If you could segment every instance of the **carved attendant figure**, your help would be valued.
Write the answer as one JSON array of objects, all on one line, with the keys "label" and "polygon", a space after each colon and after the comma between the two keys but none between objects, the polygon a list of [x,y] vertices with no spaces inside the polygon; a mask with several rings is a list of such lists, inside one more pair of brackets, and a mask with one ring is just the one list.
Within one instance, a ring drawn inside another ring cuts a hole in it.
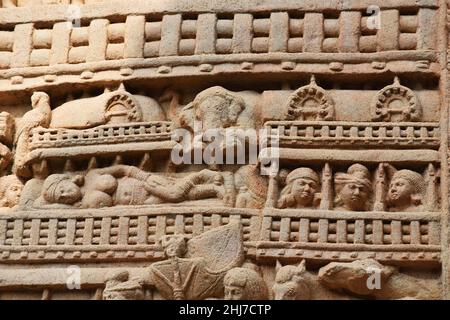
[{"label": "carved attendant figure", "polygon": [[312,170],[308,168],[299,168],[289,173],[286,180],[287,186],[282,190],[278,205],[279,208],[304,208],[313,207],[316,194],[319,190],[320,182],[319,176]]},{"label": "carved attendant figure", "polygon": [[424,211],[424,207],[422,202],[424,194],[425,182],[423,178],[420,174],[410,170],[400,170],[395,173],[392,179],[387,197],[390,211],[400,212],[417,211]]},{"label": "carved attendant figure", "polygon": [[39,127],[48,128],[51,121],[51,115],[50,98],[45,92],[35,92],[31,98],[32,107],[33,109],[25,114],[18,124],[18,128],[16,136],[16,148],[15,161],[13,171],[17,176],[24,177],[30,177],[32,172],[25,166],[27,153],[29,152],[28,144],[29,140],[29,135],[32,129]]},{"label": "carved attendant figure", "polygon": [[372,188],[371,187],[370,174],[367,168],[359,164],[356,164],[349,167],[347,173],[337,173],[335,177],[336,199],[335,198],[336,209],[340,210],[355,211],[366,211],[368,206],[369,196]]},{"label": "carved attendant figure", "polygon": [[224,280],[225,292],[225,300],[268,300],[268,291],[266,285],[264,281],[258,273],[254,270],[246,268],[234,268],[229,271],[225,276]]},{"label": "carved attendant figure", "polygon": [[4,207],[13,208],[19,204],[20,197],[24,186],[22,182],[14,175],[11,175],[0,178],[0,207]]}]

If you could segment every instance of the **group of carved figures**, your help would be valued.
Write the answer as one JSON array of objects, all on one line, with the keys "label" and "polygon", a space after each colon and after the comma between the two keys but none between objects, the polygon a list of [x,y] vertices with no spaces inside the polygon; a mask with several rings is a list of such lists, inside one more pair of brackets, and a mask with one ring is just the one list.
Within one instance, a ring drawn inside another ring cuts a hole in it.
[{"label": "group of carved figures", "polygon": [[[111,167],[90,169],[86,172],[68,172],[50,175],[45,179],[33,178],[24,185],[16,176],[12,175],[0,178],[0,203],[2,207],[27,209],[54,208],[98,208],[129,205],[154,205],[208,199],[217,200],[219,206],[260,209],[267,205],[268,177],[260,176],[257,166],[243,166],[236,173],[215,171],[204,169],[200,171],[171,177],[155,173],[150,173],[133,166],[115,165]],[[311,168],[304,167],[298,168],[288,173],[283,170],[278,178],[278,183],[283,186],[276,202],[276,207],[280,209],[333,209],[341,211],[368,211],[419,212],[429,210],[436,205],[436,182],[432,180],[427,188],[426,179],[419,173],[405,169],[398,171],[388,165],[384,165],[393,171],[390,179],[380,178],[373,183],[369,170],[361,164],[354,164],[348,168],[347,172],[337,172],[334,176],[334,189],[331,180],[326,173],[326,165],[322,178]],[[329,207],[322,204],[333,202]]]},{"label": "group of carved figures", "polygon": [[[431,199],[436,197],[436,187],[434,177],[430,176],[429,180],[430,187],[428,188],[423,176],[415,171],[404,169],[398,171],[388,165],[380,165],[375,183],[373,183],[369,170],[361,164],[354,164],[348,168],[347,172],[337,172],[334,177],[334,209],[342,211],[367,211],[373,209],[377,211],[410,212],[420,212],[429,209],[437,203],[435,201],[426,208],[426,198]],[[328,209],[332,208],[331,178],[327,177],[329,168],[326,166],[324,170],[325,179],[320,179],[319,175],[312,169],[305,167],[296,169],[287,174],[284,187],[277,202],[277,208],[317,208]],[[390,184],[386,178],[384,166],[391,171]],[[321,181],[326,185],[321,187]],[[371,199],[373,193],[376,199]]]},{"label": "group of carved figures", "polygon": [[[318,273],[307,271],[305,259],[298,265],[281,265],[278,261],[272,288],[268,287],[266,278],[260,268],[249,260],[245,260],[239,240],[239,223],[233,223],[211,230],[204,234],[189,240],[180,235],[167,236],[160,240],[165,253],[165,260],[150,265],[138,277],[131,277],[127,270],[113,271],[105,276],[105,287],[103,294],[104,300],[147,299],[145,290],[159,291],[161,298],[179,300],[186,299],[193,300],[214,299],[237,300],[262,300],[272,298],[278,300],[343,299],[373,298],[378,299],[439,299],[439,280],[435,279],[426,280],[425,284],[393,267],[383,265],[372,259],[359,260],[352,262],[333,262],[321,267]],[[211,249],[221,249],[218,251],[211,251]]]},{"label": "group of carved figures", "polygon": [[[270,187],[266,178],[261,176],[255,166],[244,166],[235,173],[205,170],[194,173],[176,174],[172,176],[146,172],[135,167],[115,166],[100,169],[95,167],[83,172],[66,172],[58,174],[36,174],[36,167],[40,164],[29,159],[34,129],[75,130],[88,129],[110,124],[134,123],[165,120],[172,115],[178,115],[177,125],[194,131],[200,122],[203,130],[235,127],[256,128],[256,112],[242,96],[221,87],[211,87],[198,94],[193,101],[185,106],[180,106],[180,96],[168,91],[166,95],[172,98],[168,111],[164,112],[159,102],[148,97],[129,94],[121,84],[116,91],[106,90],[101,96],[70,101],[52,110],[49,95],[43,92],[35,92],[31,99],[32,110],[28,112],[19,120],[14,134],[14,123],[9,115],[1,113],[4,124],[1,139],[3,150],[0,163],[3,170],[8,168],[10,160],[14,159],[12,174],[0,178],[0,206],[10,208],[18,206],[22,208],[63,207],[98,208],[119,205],[134,205],[172,203],[213,198],[222,199],[225,206],[251,208],[262,208],[267,206],[267,198]],[[346,173],[336,173],[334,180],[335,197],[334,206],[331,178],[326,183],[310,168],[298,168],[276,183],[285,186],[273,207],[284,208],[316,208],[320,201],[320,208],[359,211],[371,210],[370,197],[372,190],[377,192],[373,210],[408,211],[424,211],[424,196],[429,197],[431,203],[435,204],[434,181],[430,188],[426,188],[423,177],[418,173],[408,170],[396,171],[386,194],[384,185],[387,179],[378,179],[373,189],[368,169],[356,163],[350,167]],[[334,110],[333,101],[327,93],[317,85],[313,76],[310,84],[295,91],[287,103],[286,120],[310,119],[304,115],[314,114],[313,120],[333,120]],[[400,120],[417,120],[420,114],[420,104],[412,91],[400,85],[397,78],[394,84],[383,89],[383,99],[378,101],[376,109],[380,117],[391,113],[383,109],[388,100],[400,91],[401,99],[408,108],[402,111],[403,116]],[[210,169],[217,170],[217,166],[211,165]]]}]

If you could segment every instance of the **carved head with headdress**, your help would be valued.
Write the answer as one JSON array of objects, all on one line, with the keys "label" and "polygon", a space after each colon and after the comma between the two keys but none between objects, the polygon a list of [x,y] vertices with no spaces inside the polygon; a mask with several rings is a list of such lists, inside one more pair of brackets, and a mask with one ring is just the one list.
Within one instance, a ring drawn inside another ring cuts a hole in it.
[{"label": "carved head with headdress", "polygon": [[337,207],[341,207],[346,210],[355,211],[366,211],[368,205],[370,193],[372,188],[369,170],[364,166],[359,164],[355,164],[348,168],[347,173],[337,173],[335,176],[335,182],[336,196],[335,203]]},{"label": "carved head with headdress", "polygon": [[286,180],[286,187],[282,190],[278,206],[281,208],[304,207],[313,207],[316,194],[319,190],[320,184],[320,179],[316,172],[309,168],[298,168],[288,174]]},{"label": "carved head with headdress", "polygon": [[45,200],[49,203],[54,204],[61,204],[72,205],[76,203],[82,199],[81,186],[83,185],[84,181],[83,177],[79,175],[75,176],[67,174],[53,174],[48,177],[45,181],[43,187],[42,195]]},{"label": "carved head with headdress", "polygon": [[388,197],[388,201],[392,207],[401,207],[406,209],[412,207],[418,206],[422,204],[423,197],[425,192],[425,182],[423,177],[419,173],[409,170],[400,170],[395,172],[392,178],[389,189],[387,197]]},{"label": "carved head with headdress", "polygon": [[255,270],[247,268],[234,268],[227,272],[224,279],[225,293],[225,300],[263,300],[268,299],[268,290],[266,285],[264,281],[260,275]]},{"label": "carved head with headdress", "polygon": [[0,207],[7,207],[12,208],[18,205],[22,191],[24,186],[22,182],[14,175],[5,176],[0,178]]},{"label": "carved head with headdress", "polygon": [[170,236],[163,236],[160,240],[161,245],[164,249],[165,254],[167,258],[179,257],[183,257],[186,254],[187,250],[187,246],[186,239],[184,236],[178,235],[172,235]]}]

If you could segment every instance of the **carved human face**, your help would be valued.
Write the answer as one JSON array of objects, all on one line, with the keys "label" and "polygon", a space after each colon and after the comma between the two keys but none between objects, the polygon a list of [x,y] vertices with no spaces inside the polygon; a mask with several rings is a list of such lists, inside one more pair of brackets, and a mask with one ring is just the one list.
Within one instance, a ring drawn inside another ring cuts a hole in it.
[{"label": "carved human face", "polygon": [[186,244],[184,239],[173,238],[166,244],[165,251],[166,255],[168,258],[179,257],[183,257],[185,253],[186,249]]},{"label": "carved human face", "polygon": [[246,299],[245,290],[245,289],[246,288],[235,285],[225,285],[225,300],[235,300],[235,301],[240,300],[244,300]]},{"label": "carved human face", "polygon": [[388,194],[388,198],[394,203],[405,203],[409,202],[414,191],[413,187],[409,181],[403,178],[396,178],[391,182]]},{"label": "carved human face", "polygon": [[5,197],[10,207],[14,207],[14,206],[18,205],[20,199],[21,193],[23,189],[23,185],[22,185],[18,183],[14,183],[7,187],[7,188],[5,192]]},{"label": "carved human face", "polygon": [[291,192],[295,199],[298,204],[305,206],[311,205],[314,199],[315,194],[317,191],[318,185],[314,180],[306,178],[300,178],[292,181],[292,187]]},{"label": "carved human face", "polygon": [[339,196],[343,203],[344,208],[348,210],[355,211],[360,211],[365,209],[366,202],[368,201],[369,195],[369,190],[363,184],[352,182],[345,184],[339,194]]},{"label": "carved human face", "polygon": [[82,197],[81,191],[78,185],[77,185],[73,182],[69,180],[66,180],[60,183],[59,183],[55,190],[55,198],[57,199],[57,203],[72,205],[79,201]]}]

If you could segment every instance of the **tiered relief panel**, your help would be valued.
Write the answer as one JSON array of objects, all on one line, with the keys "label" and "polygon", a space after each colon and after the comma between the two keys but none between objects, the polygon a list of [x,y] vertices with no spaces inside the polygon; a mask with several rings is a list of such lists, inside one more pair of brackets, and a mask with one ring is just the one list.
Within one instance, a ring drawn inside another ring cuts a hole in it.
[{"label": "tiered relief panel", "polygon": [[[101,298],[104,278],[100,267],[122,267],[137,268],[166,259],[159,240],[164,236],[184,235],[189,239],[234,221],[242,223],[245,257],[273,273],[276,261],[293,265],[305,259],[314,269],[332,262],[348,262],[372,258],[384,264],[423,270],[438,270],[441,265],[441,218],[445,200],[441,195],[441,156],[442,136],[439,113],[442,108],[439,91],[441,66],[438,51],[438,17],[441,9],[438,1],[399,0],[395,2],[379,1],[381,29],[368,28],[372,20],[366,9],[373,1],[360,1],[343,6],[342,1],[328,1],[326,5],[316,1],[272,0],[207,5],[199,1],[135,1],[87,2],[81,6],[79,20],[67,23],[68,0],[57,5],[42,5],[37,9],[20,0],[0,9],[0,95],[13,106],[29,92],[44,91],[59,98],[81,89],[102,88],[123,83],[135,89],[177,85],[187,97],[178,103],[187,105],[199,91],[219,83],[243,90],[252,90],[252,85],[261,81],[264,88],[251,93],[233,92],[254,108],[255,129],[265,128],[279,143],[280,168],[288,173],[302,167],[312,169],[320,179],[317,204],[301,207],[279,205],[288,182],[279,175],[269,179],[265,204],[256,208],[212,202],[182,202],[175,204],[116,206],[105,208],[62,208],[24,206],[0,212],[0,264],[5,267],[6,280],[0,283],[0,297],[19,296],[30,286],[39,292],[32,297],[48,299],[53,295],[67,293],[64,278],[53,280],[45,277],[47,266],[80,265],[92,277],[83,280],[87,292],[78,292],[78,298]],[[164,107],[165,119],[143,115],[120,122],[106,121],[84,127],[51,125],[35,127],[28,132],[23,167],[30,169],[36,180],[64,172],[78,173],[124,163],[131,164],[147,172],[155,168],[171,177],[180,168],[169,162],[178,115],[169,110],[176,99]],[[425,190],[419,206],[403,211],[385,202],[393,178],[389,171],[415,171]],[[353,164],[363,165],[369,176],[355,180],[371,185],[366,208],[343,209],[335,200],[340,174],[346,173],[345,179],[353,179],[350,169]],[[26,266],[35,268],[41,279],[21,281],[11,275]],[[311,83],[295,91],[290,88],[313,76]],[[70,100],[61,107],[77,107]],[[10,140],[1,141],[12,149]],[[111,117],[123,115],[115,110]],[[250,80],[248,87],[240,78]]]}]

